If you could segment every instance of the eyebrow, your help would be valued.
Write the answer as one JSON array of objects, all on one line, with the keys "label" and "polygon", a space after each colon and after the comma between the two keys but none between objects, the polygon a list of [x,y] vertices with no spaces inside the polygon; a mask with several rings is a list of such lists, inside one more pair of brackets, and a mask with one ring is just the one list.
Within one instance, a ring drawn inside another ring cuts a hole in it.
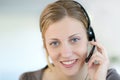
[{"label": "eyebrow", "polygon": [[[70,38],[76,35],[80,34],[81,33],[76,33],[70,36],[68,37]],[[56,38],[51,38],[53,39],[49,39],[52,40],[60,40]]]},{"label": "eyebrow", "polygon": [[76,35],[80,34],[81,33],[78,33],[74,34],[68,37],[70,38]]}]

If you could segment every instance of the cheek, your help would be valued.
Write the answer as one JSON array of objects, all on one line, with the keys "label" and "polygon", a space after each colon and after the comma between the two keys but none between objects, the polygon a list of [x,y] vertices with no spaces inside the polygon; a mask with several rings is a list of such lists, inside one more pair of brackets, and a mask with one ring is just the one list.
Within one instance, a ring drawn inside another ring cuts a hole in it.
[{"label": "cheek", "polygon": [[56,50],[55,50],[48,48],[47,47],[48,53],[48,54],[53,62],[57,60],[59,56],[59,54],[57,54]]},{"label": "cheek", "polygon": [[76,49],[76,54],[79,58],[81,65],[83,65],[87,56],[87,48],[85,47],[80,48],[82,47]]},{"label": "cheek", "polygon": [[77,48],[76,50],[77,54],[82,56],[87,55],[87,48]]},{"label": "cheek", "polygon": [[73,49],[76,54],[81,57],[84,58],[87,56],[88,48],[87,47],[87,43],[86,45],[84,44],[79,45],[79,44],[75,47],[73,48],[75,49]]}]

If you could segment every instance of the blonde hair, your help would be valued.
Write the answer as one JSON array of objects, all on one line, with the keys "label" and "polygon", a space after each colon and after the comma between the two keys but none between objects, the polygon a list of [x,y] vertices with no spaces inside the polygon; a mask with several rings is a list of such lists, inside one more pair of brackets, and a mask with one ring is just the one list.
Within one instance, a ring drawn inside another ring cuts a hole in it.
[{"label": "blonde hair", "polygon": [[72,0],[59,0],[53,3],[48,5],[43,11],[40,17],[40,28],[42,35],[44,47],[46,50],[46,56],[49,68],[50,66],[51,68],[51,65],[48,57],[49,57],[47,49],[45,44],[45,40],[44,36],[46,31],[49,26],[50,25],[62,19],[67,16],[78,20],[83,23],[86,29],[87,29],[88,25],[87,27],[88,22],[85,15],[84,14],[83,9],[82,11],[81,6],[76,3]]}]

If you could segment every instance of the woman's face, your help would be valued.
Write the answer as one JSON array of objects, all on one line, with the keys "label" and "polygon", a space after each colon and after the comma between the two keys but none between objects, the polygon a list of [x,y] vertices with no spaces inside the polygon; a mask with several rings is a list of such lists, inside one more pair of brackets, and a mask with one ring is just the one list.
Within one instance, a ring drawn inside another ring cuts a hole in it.
[{"label": "woman's face", "polygon": [[63,73],[63,74],[70,75],[68,76],[77,74],[80,70],[83,64],[87,54],[87,44],[88,42],[86,32],[83,24],[79,21],[73,18],[67,17],[65,17],[59,21],[54,23],[50,25],[46,31],[45,35],[45,39],[46,49],[47,50],[49,55],[52,60],[54,65],[55,65],[56,69]]}]

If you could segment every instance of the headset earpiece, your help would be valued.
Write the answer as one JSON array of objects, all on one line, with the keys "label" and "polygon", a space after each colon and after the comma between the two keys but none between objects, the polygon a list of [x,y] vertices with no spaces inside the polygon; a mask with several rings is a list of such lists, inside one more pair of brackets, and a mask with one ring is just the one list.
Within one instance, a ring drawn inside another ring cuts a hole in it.
[{"label": "headset earpiece", "polygon": [[95,35],[93,30],[92,27],[89,26],[87,32],[88,36],[88,40],[91,41],[93,40],[96,41],[95,39]]}]

